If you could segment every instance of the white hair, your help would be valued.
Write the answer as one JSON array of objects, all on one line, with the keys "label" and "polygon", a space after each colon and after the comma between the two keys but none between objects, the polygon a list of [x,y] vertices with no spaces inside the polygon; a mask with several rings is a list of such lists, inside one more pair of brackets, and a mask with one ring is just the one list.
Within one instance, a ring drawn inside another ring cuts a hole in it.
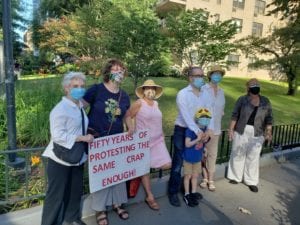
[{"label": "white hair", "polygon": [[80,79],[84,81],[85,83],[86,78],[84,74],[81,72],[76,72],[70,71],[72,72],[69,72],[65,74],[62,82],[62,86],[63,88],[67,86],[71,83],[71,80],[76,79]]}]

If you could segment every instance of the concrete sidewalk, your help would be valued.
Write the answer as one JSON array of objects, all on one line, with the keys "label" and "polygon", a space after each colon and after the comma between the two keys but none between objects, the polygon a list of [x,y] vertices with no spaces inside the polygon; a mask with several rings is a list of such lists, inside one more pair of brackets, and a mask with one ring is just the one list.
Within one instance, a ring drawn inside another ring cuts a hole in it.
[{"label": "concrete sidewalk", "polygon": [[[263,155],[260,160],[260,182],[258,186],[260,192],[256,193],[251,192],[244,184],[233,185],[228,183],[224,176],[227,165],[226,163],[217,166],[216,177],[219,178],[216,182],[217,192],[211,192],[207,190],[198,189],[204,196],[198,207],[192,208],[185,205],[183,201],[181,207],[173,207],[169,203],[166,193],[168,177],[152,180],[152,189],[156,196],[160,196],[157,200],[161,208],[159,211],[152,211],[143,201],[145,195],[141,187],[136,198],[130,200],[126,208],[130,214],[130,218],[125,221],[121,220],[114,212],[109,212],[108,216],[109,220],[109,224],[130,225],[194,225],[198,224],[205,225],[294,225],[300,225],[300,149],[300,148],[277,153],[272,153]],[[42,206],[39,206],[10,213],[0,215],[0,225],[37,225],[41,224],[41,218]],[[96,225],[94,211],[90,209],[90,196],[86,195],[83,199],[83,207],[82,214],[87,225]],[[245,214],[238,210],[239,207],[249,210],[251,215]]]},{"label": "concrete sidewalk", "polygon": [[[284,225],[300,225],[300,158],[296,158],[286,162],[273,164],[265,167],[261,170],[260,174],[259,193],[252,193],[244,184],[233,185],[228,183],[228,179],[221,179],[216,182],[217,192],[211,192],[207,190],[198,190],[203,194],[204,198],[198,207],[193,208],[186,206],[182,200],[181,207],[174,207],[169,204],[167,197],[157,198],[161,207],[160,211],[153,211],[143,202],[130,205],[127,208],[130,214],[130,218],[125,221],[121,220],[113,211],[108,214],[109,224],[132,225],[191,225],[197,224],[210,225],[229,225],[233,224],[242,225],[271,225],[275,224]],[[83,219],[89,225],[96,225],[94,215]],[[251,215],[243,213],[238,209],[240,207],[245,208],[251,212]]]}]

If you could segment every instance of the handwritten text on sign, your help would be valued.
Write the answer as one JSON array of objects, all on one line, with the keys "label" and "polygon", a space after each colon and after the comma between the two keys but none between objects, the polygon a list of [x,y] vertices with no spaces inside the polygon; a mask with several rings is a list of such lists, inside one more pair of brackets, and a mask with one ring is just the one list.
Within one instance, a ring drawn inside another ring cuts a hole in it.
[{"label": "handwritten text on sign", "polygon": [[141,176],[149,172],[150,168],[150,163],[149,134],[148,130],[139,130],[131,136],[127,133],[123,133],[99,138],[95,139],[92,143],[89,144],[89,178],[90,192],[92,193],[97,191],[133,178]]}]

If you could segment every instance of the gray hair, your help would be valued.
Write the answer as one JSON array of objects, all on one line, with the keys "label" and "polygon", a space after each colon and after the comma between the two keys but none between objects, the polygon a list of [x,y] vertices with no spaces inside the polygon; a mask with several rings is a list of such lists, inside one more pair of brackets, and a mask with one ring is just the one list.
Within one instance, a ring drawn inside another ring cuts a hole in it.
[{"label": "gray hair", "polygon": [[76,72],[72,71],[70,72],[69,72],[65,74],[62,82],[62,86],[63,88],[67,86],[71,83],[71,80],[76,79],[80,79],[84,81],[85,83],[86,78],[84,74],[81,72]]}]

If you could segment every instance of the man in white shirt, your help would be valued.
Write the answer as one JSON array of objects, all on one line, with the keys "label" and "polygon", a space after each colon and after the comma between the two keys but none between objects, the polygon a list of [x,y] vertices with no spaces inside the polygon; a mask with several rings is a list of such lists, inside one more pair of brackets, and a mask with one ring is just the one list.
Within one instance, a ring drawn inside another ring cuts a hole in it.
[{"label": "man in white shirt", "polygon": [[[186,127],[193,131],[202,138],[208,140],[208,134],[202,132],[195,122],[194,117],[195,113],[199,108],[206,107],[204,99],[203,100],[201,92],[201,88],[205,83],[205,76],[202,69],[199,67],[191,67],[188,72],[189,85],[178,92],[176,100],[178,111],[178,115],[176,119],[173,138],[174,150],[172,161],[172,165],[169,182],[168,189],[168,195],[170,204],[174,206],[179,207],[180,203],[177,193],[179,192],[181,185],[181,169],[183,162],[182,153],[184,149],[185,145],[185,135]],[[196,198],[201,199],[202,195],[198,192]]]}]

